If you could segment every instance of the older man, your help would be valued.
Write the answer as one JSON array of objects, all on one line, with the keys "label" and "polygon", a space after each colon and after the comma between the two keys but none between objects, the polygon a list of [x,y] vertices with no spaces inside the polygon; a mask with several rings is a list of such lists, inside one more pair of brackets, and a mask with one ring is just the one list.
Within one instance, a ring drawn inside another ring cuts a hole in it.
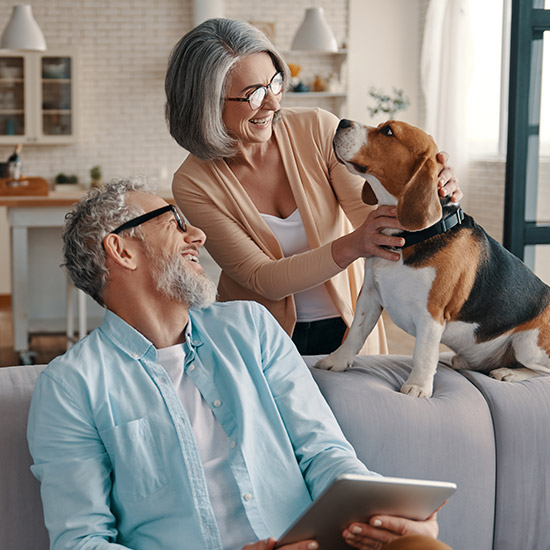
[{"label": "older man", "polygon": [[[65,265],[75,285],[107,308],[103,324],[47,367],[38,380],[31,406],[28,433],[34,474],[41,482],[44,511],[52,549],[237,549],[251,541],[247,548],[274,548],[273,536],[279,536],[338,473],[370,473],[356,457],[290,339],[265,309],[252,302],[214,303],[216,289],[197,259],[206,238],[201,230],[184,223],[178,211],[138,181],[117,181],[89,193],[68,216],[64,234]],[[380,526],[353,525],[343,533],[358,548],[376,548],[406,532],[437,534],[435,516],[425,523],[382,517]],[[304,541],[287,547],[294,549],[318,548],[315,541]]]}]

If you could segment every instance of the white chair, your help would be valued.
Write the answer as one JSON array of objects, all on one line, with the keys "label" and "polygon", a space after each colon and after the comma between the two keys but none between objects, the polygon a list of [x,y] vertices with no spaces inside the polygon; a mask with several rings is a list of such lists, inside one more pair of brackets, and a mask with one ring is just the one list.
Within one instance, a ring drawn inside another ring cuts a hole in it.
[{"label": "white chair", "polygon": [[[68,349],[77,341],[83,338],[87,333],[87,321],[86,298],[86,294],[82,291],[75,288],[69,276],[67,274],[66,295],[66,327],[67,349]],[[75,290],[77,297],[78,329],[78,337],[75,337],[74,324],[74,318]]]}]

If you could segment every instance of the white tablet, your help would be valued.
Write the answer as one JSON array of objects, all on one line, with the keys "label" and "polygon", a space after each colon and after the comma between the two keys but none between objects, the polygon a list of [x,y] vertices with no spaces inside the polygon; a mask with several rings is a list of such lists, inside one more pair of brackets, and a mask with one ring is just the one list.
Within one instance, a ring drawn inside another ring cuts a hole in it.
[{"label": "white tablet", "polygon": [[350,550],[342,536],[342,531],[354,521],[367,522],[374,514],[389,514],[419,520],[427,519],[456,489],[455,483],[397,478],[351,475],[340,475],[283,535],[278,541],[277,547],[307,539],[316,539],[321,547],[333,550]]}]

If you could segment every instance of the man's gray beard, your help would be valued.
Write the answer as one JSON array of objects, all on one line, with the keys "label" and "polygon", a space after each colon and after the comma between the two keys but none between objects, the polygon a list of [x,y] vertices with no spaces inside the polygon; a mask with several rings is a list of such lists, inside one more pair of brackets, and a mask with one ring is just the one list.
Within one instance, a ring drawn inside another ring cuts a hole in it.
[{"label": "man's gray beard", "polygon": [[180,303],[184,303],[190,308],[194,308],[201,309],[209,306],[215,301],[217,292],[215,283],[204,273],[199,273],[194,271],[188,267],[188,261],[178,254],[164,258],[148,254],[150,259],[154,264],[156,276],[156,287],[163,295]]}]

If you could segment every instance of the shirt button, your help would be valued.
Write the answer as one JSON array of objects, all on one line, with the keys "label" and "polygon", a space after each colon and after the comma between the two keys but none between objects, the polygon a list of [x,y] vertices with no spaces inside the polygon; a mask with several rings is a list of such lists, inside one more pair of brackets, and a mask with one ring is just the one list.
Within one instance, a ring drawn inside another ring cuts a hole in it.
[{"label": "shirt button", "polygon": [[250,501],[252,498],[252,494],[250,493],[246,493],[244,494],[244,498],[246,501]]},{"label": "shirt button", "polygon": [[215,400],[213,404],[217,408],[221,406],[221,404],[222,404],[220,400]]},{"label": "shirt button", "polygon": [[138,359],[139,355],[137,353],[133,353],[132,356],[134,359]]},{"label": "shirt button", "polygon": [[192,364],[188,367],[188,372],[191,372],[195,370],[195,366],[196,365]]},{"label": "shirt button", "polygon": [[233,441],[231,443],[231,448],[235,448],[236,447],[236,443],[237,442]]}]

